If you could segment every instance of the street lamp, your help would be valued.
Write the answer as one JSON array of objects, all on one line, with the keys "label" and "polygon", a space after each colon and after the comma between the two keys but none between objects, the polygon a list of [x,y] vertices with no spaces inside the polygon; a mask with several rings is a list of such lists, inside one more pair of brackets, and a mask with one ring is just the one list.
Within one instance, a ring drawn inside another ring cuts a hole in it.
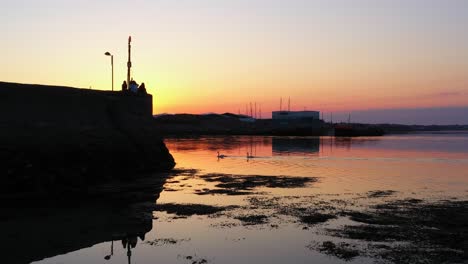
[{"label": "street lamp", "polygon": [[112,91],[114,91],[114,76],[113,61],[113,55],[109,52],[105,52],[106,57],[107,56],[111,56],[111,60],[112,74]]}]

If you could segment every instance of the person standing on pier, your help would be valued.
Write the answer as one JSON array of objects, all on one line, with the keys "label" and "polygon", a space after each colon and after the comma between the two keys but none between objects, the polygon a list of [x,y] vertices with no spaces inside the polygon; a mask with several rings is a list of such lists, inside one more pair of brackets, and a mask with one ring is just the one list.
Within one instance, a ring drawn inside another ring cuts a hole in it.
[{"label": "person standing on pier", "polygon": [[126,92],[128,88],[127,84],[128,83],[124,80],[122,84],[122,91],[125,92]]}]

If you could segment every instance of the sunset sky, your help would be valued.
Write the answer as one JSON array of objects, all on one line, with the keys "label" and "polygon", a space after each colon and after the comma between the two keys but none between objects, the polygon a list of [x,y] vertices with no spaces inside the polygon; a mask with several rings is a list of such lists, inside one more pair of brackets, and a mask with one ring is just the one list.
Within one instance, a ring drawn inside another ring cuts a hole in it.
[{"label": "sunset sky", "polygon": [[[110,58],[103,55],[106,50],[114,54],[115,72],[115,86],[118,90],[126,77],[127,39],[130,34],[133,39],[133,76],[137,82],[145,82],[147,88],[154,96],[154,113],[168,113],[245,112],[245,104],[256,102],[261,106],[264,117],[271,115],[271,111],[279,109],[279,97],[283,97],[284,106],[290,96],[293,110],[317,110],[326,112],[354,112],[357,120],[377,122],[384,112],[409,113],[440,110],[454,118],[450,122],[468,123],[468,1],[462,0],[340,0],[135,0],[131,1],[117,0],[17,0],[3,2],[0,22],[2,61],[0,65],[0,81],[61,85],[106,90],[111,90],[111,75]],[[408,123],[445,123],[443,115],[434,114],[433,120],[420,120],[416,117]],[[359,113],[365,113],[371,117],[359,119]]]}]

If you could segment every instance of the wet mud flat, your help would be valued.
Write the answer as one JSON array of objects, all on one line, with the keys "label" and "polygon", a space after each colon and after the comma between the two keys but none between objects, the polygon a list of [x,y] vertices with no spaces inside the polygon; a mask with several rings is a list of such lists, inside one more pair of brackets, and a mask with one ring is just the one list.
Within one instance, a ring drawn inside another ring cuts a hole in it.
[{"label": "wet mud flat", "polygon": [[[231,195],[242,199],[243,203],[222,206],[202,204],[184,204],[170,203],[155,205],[154,210],[172,215],[174,219],[199,215],[205,216],[211,219],[222,219],[222,223],[213,223],[211,228],[225,228],[242,227],[252,229],[280,229],[290,225],[311,234],[310,243],[304,245],[305,248],[346,261],[353,261],[362,257],[371,258],[377,263],[466,263],[468,259],[468,199],[427,199],[407,197],[394,190],[376,190],[363,193],[338,194],[334,195],[319,194],[307,195],[271,195],[270,190],[277,189],[307,188],[319,183],[320,179],[316,177],[299,177],[277,176],[217,174],[203,174],[193,171],[180,177],[176,176],[169,180],[174,185],[181,185],[185,180],[194,178],[206,183],[205,188],[194,187],[189,188],[193,195],[227,196]],[[314,239],[313,233],[321,236],[320,240]],[[173,191],[188,190],[181,188]]]},{"label": "wet mud flat", "polygon": [[330,228],[325,230],[329,235],[334,237],[350,239],[354,242],[348,243],[334,243],[330,241],[324,242],[318,245],[317,250],[345,259],[351,255],[363,255],[375,258],[387,260],[396,263],[466,263],[468,259],[468,201],[453,201],[447,200],[427,202],[416,199],[405,199],[379,204],[361,212],[351,211],[341,213],[359,225],[349,225],[336,229]]},{"label": "wet mud flat", "polygon": [[299,177],[277,176],[251,175],[214,174],[199,175],[199,177],[207,182],[217,183],[215,184],[216,189],[207,189],[197,190],[196,194],[200,195],[213,194],[241,195],[254,194],[254,189],[259,187],[274,188],[293,188],[304,187],[310,183],[316,182],[318,178],[310,177]]}]

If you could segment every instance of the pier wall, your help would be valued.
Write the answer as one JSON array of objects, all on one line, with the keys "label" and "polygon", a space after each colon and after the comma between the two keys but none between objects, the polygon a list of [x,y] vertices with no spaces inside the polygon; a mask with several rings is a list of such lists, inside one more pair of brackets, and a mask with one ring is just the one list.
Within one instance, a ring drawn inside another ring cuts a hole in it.
[{"label": "pier wall", "polygon": [[0,178],[2,182],[0,189],[2,195],[16,195],[24,198],[26,194],[35,195],[64,194],[76,191],[81,193],[86,192],[87,188],[95,183],[106,182],[114,180],[131,180],[144,173],[166,171],[174,167],[174,160],[164,144],[152,120],[152,95],[141,96],[119,92],[103,91],[65,87],[8,83],[0,82],[0,161]]}]

